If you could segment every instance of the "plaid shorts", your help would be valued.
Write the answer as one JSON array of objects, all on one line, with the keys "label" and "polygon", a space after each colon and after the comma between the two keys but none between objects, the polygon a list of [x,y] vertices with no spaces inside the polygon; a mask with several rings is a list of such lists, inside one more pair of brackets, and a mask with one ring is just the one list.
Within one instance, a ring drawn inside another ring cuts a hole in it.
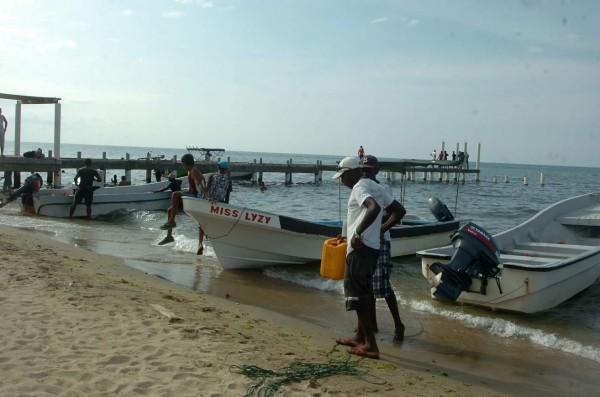
[{"label": "plaid shorts", "polygon": [[373,275],[372,281],[373,287],[373,292],[375,299],[384,298],[395,295],[390,282],[390,276],[392,271],[391,252],[391,246],[390,241],[386,240],[380,247],[380,252],[376,269]]}]

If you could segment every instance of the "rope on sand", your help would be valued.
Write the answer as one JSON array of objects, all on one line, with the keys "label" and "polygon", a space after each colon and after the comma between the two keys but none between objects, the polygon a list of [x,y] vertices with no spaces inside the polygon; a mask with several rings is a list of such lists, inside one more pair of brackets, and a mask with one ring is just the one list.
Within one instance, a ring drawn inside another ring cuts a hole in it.
[{"label": "rope on sand", "polygon": [[351,357],[349,356],[344,360],[329,359],[329,363],[310,363],[294,362],[278,370],[273,370],[265,369],[252,365],[230,366],[230,372],[243,374],[253,379],[257,379],[257,383],[249,387],[244,397],[275,397],[279,395],[278,391],[280,387],[286,384],[303,380],[309,380],[314,383],[317,379],[337,375],[350,375],[365,378],[369,377],[371,380],[364,379],[370,383],[384,385],[386,382],[382,379],[373,375],[369,375],[366,369],[360,365],[361,360],[351,361]]}]

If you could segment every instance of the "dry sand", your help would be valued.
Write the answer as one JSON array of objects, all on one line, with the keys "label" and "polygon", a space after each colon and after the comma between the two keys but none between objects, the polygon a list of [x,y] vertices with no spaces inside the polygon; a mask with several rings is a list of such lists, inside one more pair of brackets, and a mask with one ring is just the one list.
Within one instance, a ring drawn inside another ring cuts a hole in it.
[{"label": "dry sand", "polygon": [[[330,359],[345,361],[349,356],[341,345],[335,349],[335,335],[327,330],[253,307],[236,304],[233,300],[203,295],[127,267],[118,259],[75,248],[30,232],[0,228],[0,301],[2,325],[0,329],[0,396],[244,396],[256,380],[231,369],[246,365],[276,370],[294,363],[327,364]],[[410,365],[397,360],[374,360],[351,358],[353,364],[368,376],[336,374],[328,377],[302,380],[281,386],[280,392],[295,396],[497,396],[520,394],[506,389],[507,379],[500,388],[475,376],[455,376],[453,372],[428,365],[427,353],[423,353],[418,366],[411,358]],[[168,319],[161,308],[182,319]]]}]

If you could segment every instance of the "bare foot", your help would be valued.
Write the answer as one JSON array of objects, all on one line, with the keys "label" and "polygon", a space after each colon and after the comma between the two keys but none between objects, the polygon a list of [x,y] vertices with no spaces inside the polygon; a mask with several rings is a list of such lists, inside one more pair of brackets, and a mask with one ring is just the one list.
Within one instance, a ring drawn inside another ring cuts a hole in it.
[{"label": "bare foot", "polygon": [[396,327],[394,338],[394,342],[402,342],[404,339],[405,326],[403,324],[399,324],[401,325],[397,328]]}]

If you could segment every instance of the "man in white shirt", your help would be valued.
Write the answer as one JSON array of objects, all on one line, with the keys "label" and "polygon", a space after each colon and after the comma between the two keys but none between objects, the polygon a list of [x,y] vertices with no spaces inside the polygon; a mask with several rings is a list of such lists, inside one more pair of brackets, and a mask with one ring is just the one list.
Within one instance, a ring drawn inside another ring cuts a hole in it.
[{"label": "man in white shirt", "polygon": [[371,318],[371,310],[374,303],[372,285],[372,277],[376,268],[380,245],[380,234],[383,229],[388,230],[395,222],[396,216],[392,216],[385,225],[381,224],[380,212],[382,208],[388,208],[392,214],[398,214],[399,210],[393,197],[372,180],[363,177],[360,163],[358,157],[346,157],[339,163],[338,170],[332,179],[341,178],[342,183],[352,190],[348,203],[347,228],[349,242],[347,252],[344,282],[344,289],[346,305],[346,310],[356,310],[358,322],[356,334],[353,338],[341,338],[336,341],[340,344],[350,346],[349,353],[375,359],[379,358],[379,352],[372,327]]}]

